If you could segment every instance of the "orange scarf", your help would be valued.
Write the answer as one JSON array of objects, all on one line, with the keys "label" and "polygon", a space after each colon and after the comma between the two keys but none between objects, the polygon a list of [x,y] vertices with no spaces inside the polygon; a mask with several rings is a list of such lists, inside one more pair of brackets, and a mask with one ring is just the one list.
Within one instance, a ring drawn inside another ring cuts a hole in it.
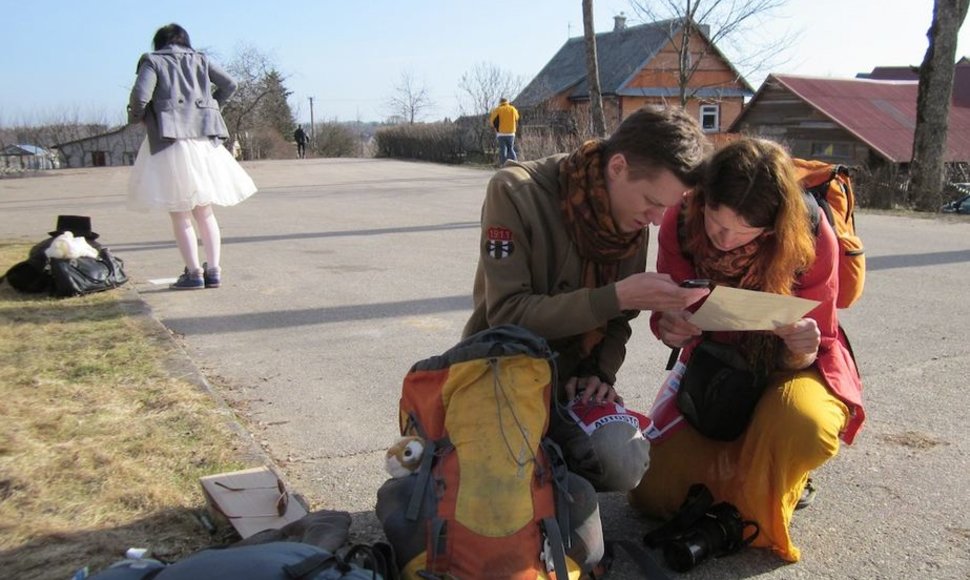
[{"label": "orange scarf", "polygon": [[[765,246],[766,236],[762,235],[742,246],[728,251],[721,251],[713,245],[704,228],[704,213],[699,204],[687,202],[679,217],[683,226],[677,228],[682,237],[681,248],[690,248],[692,262],[698,276],[712,280],[716,284],[738,288],[779,293],[779,289],[765,289],[762,271],[756,267],[755,259]],[[766,374],[778,368],[778,358],[781,353],[782,341],[769,332],[745,332],[737,339],[740,349],[751,368]]]},{"label": "orange scarf", "polygon": [[[587,288],[597,288],[617,281],[620,260],[633,256],[646,243],[643,230],[628,234],[618,230],[612,216],[610,199],[603,173],[602,154],[603,141],[593,140],[585,142],[577,151],[560,161],[560,205],[566,229],[583,262],[582,284]],[[606,325],[585,332],[580,351],[585,358],[605,338]]]}]

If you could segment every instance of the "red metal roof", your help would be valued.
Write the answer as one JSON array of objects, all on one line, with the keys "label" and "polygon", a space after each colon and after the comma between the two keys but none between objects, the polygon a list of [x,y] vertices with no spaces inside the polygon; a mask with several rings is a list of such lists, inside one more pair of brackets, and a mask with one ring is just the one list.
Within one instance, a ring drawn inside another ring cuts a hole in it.
[{"label": "red metal roof", "polygon": [[[865,79],[840,79],[784,75],[770,75],[794,94],[894,163],[905,163],[911,160],[916,117],[918,83],[914,81],[884,81]],[[950,109],[948,121],[946,162],[970,161],[970,108],[954,105]]]}]

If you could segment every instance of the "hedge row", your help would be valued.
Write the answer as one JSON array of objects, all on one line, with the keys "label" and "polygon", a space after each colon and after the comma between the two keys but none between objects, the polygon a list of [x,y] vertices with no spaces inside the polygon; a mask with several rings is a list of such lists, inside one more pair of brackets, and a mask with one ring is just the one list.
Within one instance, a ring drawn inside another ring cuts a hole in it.
[{"label": "hedge row", "polygon": [[463,137],[463,131],[453,123],[432,123],[426,124],[399,125],[381,129],[376,134],[376,156],[381,157],[404,159],[412,159],[453,164],[463,163],[467,155]]}]

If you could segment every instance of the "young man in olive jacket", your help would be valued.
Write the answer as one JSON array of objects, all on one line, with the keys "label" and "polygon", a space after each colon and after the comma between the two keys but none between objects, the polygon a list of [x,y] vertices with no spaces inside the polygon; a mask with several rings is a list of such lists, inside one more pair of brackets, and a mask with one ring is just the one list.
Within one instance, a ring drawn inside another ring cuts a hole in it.
[{"label": "young man in olive jacket", "polygon": [[[696,121],[681,109],[656,110],[645,108],[631,114],[608,139],[588,141],[574,152],[528,162],[510,162],[489,181],[482,212],[480,254],[473,292],[474,310],[463,331],[465,337],[492,326],[515,323],[543,336],[557,354],[558,383],[555,397],[561,405],[579,397],[584,402],[622,402],[613,386],[625,355],[625,346],[631,334],[630,321],[643,310],[683,309],[705,296],[709,290],[681,288],[666,274],[646,273],[647,226],[659,224],[666,208],[678,205],[695,182],[695,171],[705,156],[707,142]],[[626,491],[636,486],[648,466],[646,451],[629,458],[621,446],[598,446],[566,413],[554,411],[548,434],[562,447],[569,469],[587,478],[600,491]]]}]

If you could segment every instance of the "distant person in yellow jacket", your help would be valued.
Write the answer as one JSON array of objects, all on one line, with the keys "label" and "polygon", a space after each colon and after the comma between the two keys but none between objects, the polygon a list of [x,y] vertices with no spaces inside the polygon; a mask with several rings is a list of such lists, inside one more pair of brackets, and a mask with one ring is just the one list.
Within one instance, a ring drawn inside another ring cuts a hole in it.
[{"label": "distant person in yellow jacket", "polygon": [[497,139],[499,150],[499,167],[503,166],[507,160],[517,161],[517,156],[514,148],[517,125],[520,117],[517,109],[511,104],[507,98],[501,98],[499,106],[494,109],[490,115],[490,122],[497,132]]}]

